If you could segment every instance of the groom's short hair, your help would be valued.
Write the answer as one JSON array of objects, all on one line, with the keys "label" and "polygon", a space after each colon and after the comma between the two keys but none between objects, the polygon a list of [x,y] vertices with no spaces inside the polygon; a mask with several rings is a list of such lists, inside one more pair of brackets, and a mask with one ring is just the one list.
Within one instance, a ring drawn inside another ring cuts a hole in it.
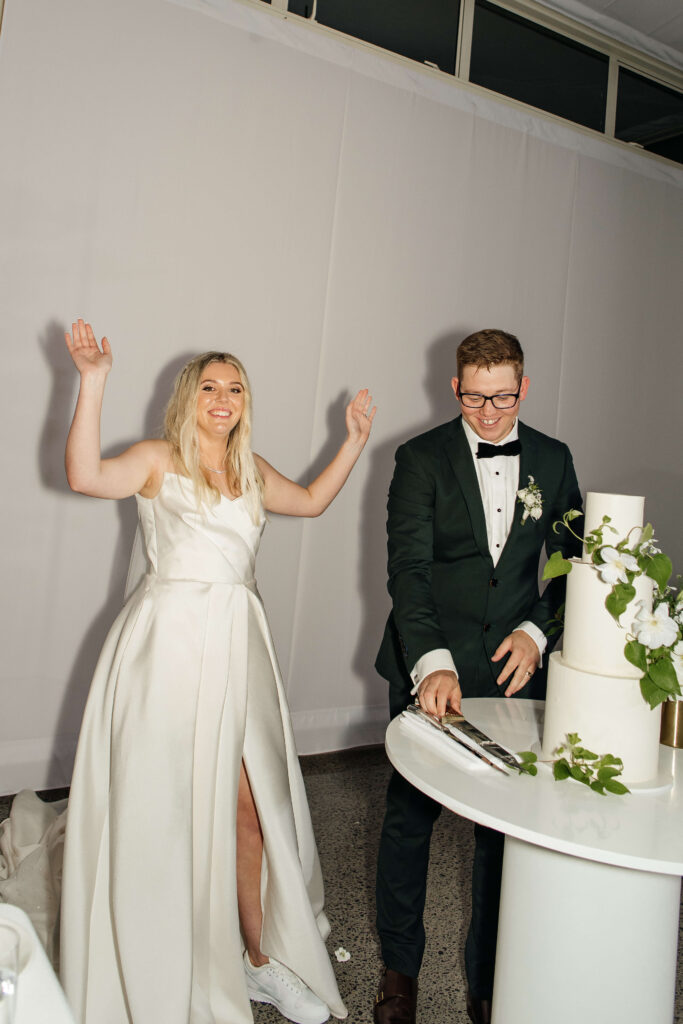
[{"label": "groom's short hair", "polygon": [[524,357],[522,348],[516,336],[498,329],[485,329],[476,332],[465,338],[459,345],[456,353],[458,378],[462,378],[462,373],[465,366],[472,365],[478,368],[507,364],[513,365],[519,382],[522,378],[524,366]]}]

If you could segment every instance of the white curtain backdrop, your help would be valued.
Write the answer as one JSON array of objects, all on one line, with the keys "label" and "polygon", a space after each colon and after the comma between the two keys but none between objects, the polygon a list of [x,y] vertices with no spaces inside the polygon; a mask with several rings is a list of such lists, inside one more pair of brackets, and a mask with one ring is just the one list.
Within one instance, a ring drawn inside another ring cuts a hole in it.
[{"label": "white curtain backdrop", "polygon": [[156,0],[6,0],[0,47],[0,253],[1,339],[5,385],[0,417],[5,488],[0,523],[4,539],[0,695],[0,793],[68,783],[80,717],[99,648],[121,601],[135,521],[134,500],[111,504],[70,494],[63,475],[63,449],[77,383],[61,337],[73,317],[86,316],[115,351],[101,431],[107,454],[157,430],[174,373],[190,354],[216,347],[234,351],[247,365],[255,392],[255,448],[281,471],[299,480],[311,478],[342,442],[344,400],[360,386],[371,386],[380,409],[370,445],[340,497],[320,520],[296,521],[272,517],[262,547],[257,573],[275,637],[302,753],[380,741],[387,716],[385,685],[372,666],[389,605],[385,585],[385,501],[397,444],[456,413],[449,386],[457,341],[475,328],[494,326],[517,332],[525,347],[532,386],[524,411],[526,421],[570,443],[583,488],[643,493],[660,542],[683,565],[680,531],[683,169],[626,150],[316,28],[234,0],[177,4]]}]

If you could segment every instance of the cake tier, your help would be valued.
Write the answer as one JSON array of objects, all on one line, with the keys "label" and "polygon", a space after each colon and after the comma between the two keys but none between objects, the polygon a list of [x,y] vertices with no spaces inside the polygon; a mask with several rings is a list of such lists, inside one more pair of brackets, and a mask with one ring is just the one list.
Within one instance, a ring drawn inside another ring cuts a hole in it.
[{"label": "cake tier", "polygon": [[567,665],[560,654],[556,652],[550,655],[542,749],[545,760],[551,758],[553,750],[565,741],[568,732],[578,733],[584,746],[601,756],[609,753],[624,760],[624,769],[620,778],[625,784],[644,783],[656,779],[658,765],[661,706],[652,711],[642,697],[638,680],[579,671]]},{"label": "cake tier", "polygon": [[639,610],[639,602],[644,600],[649,610],[652,606],[653,581],[645,576],[638,576],[634,583],[637,595],[622,615],[619,625],[605,608],[605,600],[611,589],[610,585],[602,581],[596,568],[590,564],[572,558],[572,568],[567,578],[567,585],[563,642],[563,661],[570,667],[607,676],[639,678],[642,673],[627,661],[623,652],[633,622]]},{"label": "cake tier", "polygon": [[[633,528],[642,528],[644,520],[644,497],[640,496],[611,494],[596,492],[587,492],[584,519],[584,537],[601,524],[603,517],[607,514],[611,519],[609,526],[615,529],[616,533],[606,528],[603,533],[603,543],[607,545],[617,544],[628,535],[633,543],[637,542],[639,532]],[[583,552],[583,561],[590,561],[590,556]]]}]

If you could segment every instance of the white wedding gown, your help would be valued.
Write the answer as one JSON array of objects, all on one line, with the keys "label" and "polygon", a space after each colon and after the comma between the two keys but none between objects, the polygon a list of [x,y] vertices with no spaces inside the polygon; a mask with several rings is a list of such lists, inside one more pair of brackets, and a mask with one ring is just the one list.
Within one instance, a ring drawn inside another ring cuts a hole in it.
[{"label": "white wedding gown", "polygon": [[223,499],[209,514],[199,514],[188,479],[168,473],[157,497],[136,499],[150,568],[114,623],[100,656],[83,720],[67,814],[61,913],[61,976],[79,1024],[250,1024],[252,1016],[244,977],[236,891],[236,807],[240,762],[244,760],[263,831],[264,857],[262,876],[263,952],[289,966],[340,1018],[346,1016],[323,940],[330,930],[323,911],[322,878],[286,701],[266,618],[254,579],[254,563],[264,522],[254,523],[242,499]]}]

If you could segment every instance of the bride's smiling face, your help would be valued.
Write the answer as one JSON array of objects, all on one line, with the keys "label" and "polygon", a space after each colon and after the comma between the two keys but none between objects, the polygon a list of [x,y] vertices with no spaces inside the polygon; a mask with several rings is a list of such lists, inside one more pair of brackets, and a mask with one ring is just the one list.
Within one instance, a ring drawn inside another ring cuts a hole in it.
[{"label": "bride's smiling face", "polygon": [[244,388],[238,371],[233,364],[213,362],[208,365],[202,375],[197,398],[197,427],[199,432],[214,438],[227,437],[240,420],[244,409]]}]

